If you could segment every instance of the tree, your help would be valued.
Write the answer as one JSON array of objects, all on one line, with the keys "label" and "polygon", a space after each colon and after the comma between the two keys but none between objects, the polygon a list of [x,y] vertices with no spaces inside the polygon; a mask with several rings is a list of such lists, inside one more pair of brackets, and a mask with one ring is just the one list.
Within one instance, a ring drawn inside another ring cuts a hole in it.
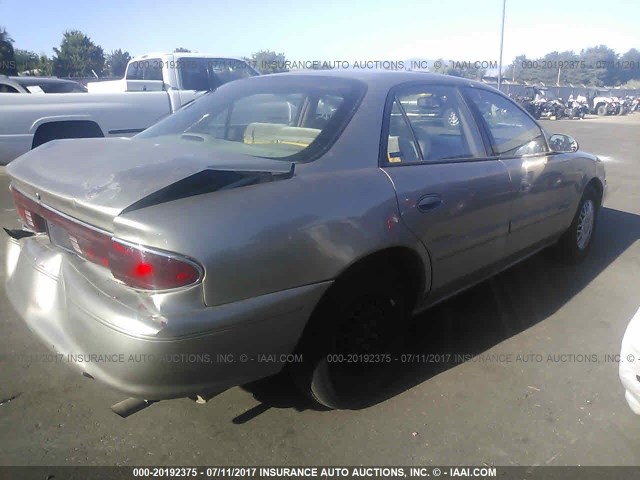
[{"label": "tree", "polygon": [[619,82],[618,73],[615,66],[618,60],[618,56],[614,50],[609,48],[604,45],[600,45],[595,47],[589,48],[582,50],[580,56],[588,68],[585,69],[585,73],[582,79],[584,84],[590,84],[596,86],[604,86],[602,85],[612,86]]},{"label": "tree", "polygon": [[632,48],[620,57],[620,62],[618,66],[618,75],[620,83],[627,83],[634,80],[640,80],[640,51],[634,48]]},{"label": "tree", "polygon": [[13,46],[13,40],[4,27],[0,27],[0,74],[11,75],[17,75],[15,54]]},{"label": "tree", "polygon": [[27,71],[37,70],[40,64],[40,59],[39,55],[34,52],[20,49],[15,49],[16,70],[20,73]]},{"label": "tree", "polygon": [[53,60],[46,55],[45,53],[41,53],[39,57],[39,61],[38,70],[40,73],[40,75],[49,76],[53,75]]},{"label": "tree", "polygon": [[191,53],[191,50],[181,47],[179,47],[174,49],[174,53]]},{"label": "tree", "polygon": [[267,50],[260,50],[260,51],[253,53],[250,59],[246,60],[263,74],[285,72],[289,71],[288,64],[284,53],[276,53],[275,51]]},{"label": "tree", "polygon": [[509,79],[512,81],[521,81],[525,80],[525,70],[528,64],[528,60],[525,54],[516,56],[514,60],[511,65],[507,66],[504,73],[504,78]]},{"label": "tree", "polygon": [[106,58],[106,71],[109,76],[119,77],[123,77],[125,73],[127,65],[131,59],[131,57],[128,51],[123,52],[120,48],[109,53]]},{"label": "tree", "polygon": [[92,76],[92,70],[98,74],[102,73],[104,67],[105,61],[104,53],[102,47],[96,45],[88,36],[81,32],[76,30],[71,30],[64,33],[60,48],[54,48],[55,55],[53,59],[53,71],[56,76],[74,76],[85,77]]},{"label": "tree", "polygon": [[47,57],[45,53],[37,54],[31,51],[19,49],[15,49],[15,53],[17,70],[19,74],[35,75],[40,76],[48,76],[52,75],[52,61]]},{"label": "tree", "polygon": [[523,55],[517,56],[512,65],[506,69],[506,77],[521,81],[542,82],[549,85],[562,84],[582,84],[592,86],[615,86],[635,78],[640,78],[640,70],[636,69],[640,62],[640,52],[635,49],[631,49],[621,57],[613,50],[604,45],[600,45],[595,47],[584,49],[578,54],[572,51],[559,52],[555,51],[533,60],[528,59]]}]

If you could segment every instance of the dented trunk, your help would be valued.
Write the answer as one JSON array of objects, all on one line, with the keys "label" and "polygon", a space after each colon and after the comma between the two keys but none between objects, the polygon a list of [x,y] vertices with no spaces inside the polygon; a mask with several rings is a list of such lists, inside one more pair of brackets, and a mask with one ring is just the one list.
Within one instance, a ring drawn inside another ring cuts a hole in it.
[{"label": "dented trunk", "polygon": [[190,196],[291,177],[294,165],[289,162],[228,153],[213,152],[205,146],[173,139],[169,140],[152,139],[103,138],[52,141],[16,159],[6,168],[15,188],[51,207],[94,226],[111,231],[113,219],[123,212]]}]

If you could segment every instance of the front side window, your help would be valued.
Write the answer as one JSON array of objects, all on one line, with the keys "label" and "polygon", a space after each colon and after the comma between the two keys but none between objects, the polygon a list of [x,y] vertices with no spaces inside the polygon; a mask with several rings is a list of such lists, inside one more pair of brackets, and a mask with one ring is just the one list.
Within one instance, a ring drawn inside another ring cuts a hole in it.
[{"label": "front side window", "polygon": [[491,135],[492,147],[496,155],[506,157],[514,157],[544,153],[548,152],[547,142],[540,127],[521,109],[513,102],[501,95],[487,90],[474,88],[464,88],[465,95],[484,121]]},{"label": "front side window", "polygon": [[197,144],[212,151],[231,152],[260,157],[298,161],[308,161],[316,154],[328,148],[342,131],[353,114],[364,92],[365,86],[360,81],[330,77],[290,76],[286,78],[265,76],[241,82],[231,82],[200,98],[140,134],[135,138],[152,138],[169,142],[188,142]]},{"label": "front side window", "polygon": [[212,71],[216,78],[218,85],[222,85],[231,81],[255,76],[259,74],[246,63],[238,60],[228,59],[208,59],[208,63]]},{"label": "front side window", "polygon": [[231,81],[250,77],[258,75],[248,64],[242,61],[233,59],[197,58],[186,57],[178,60],[177,64],[179,69],[182,89],[201,91],[213,90],[218,87]]},{"label": "front side window", "polygon": [[457,91],[454,87],[431,85],[420,85],[403,88],[391,94],[391,103],[386,121],[388,131],[386,143],[387,151],[386,161],[391,164],[473,159],[486,156],[482,142],[476,127],[464,107]]}]

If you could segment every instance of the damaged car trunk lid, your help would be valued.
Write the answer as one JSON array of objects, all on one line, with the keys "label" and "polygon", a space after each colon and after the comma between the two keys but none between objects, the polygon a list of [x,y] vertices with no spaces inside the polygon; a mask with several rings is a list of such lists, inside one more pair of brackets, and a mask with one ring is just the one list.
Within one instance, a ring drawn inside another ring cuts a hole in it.
[{"label": "damaged car trunk lid", "polygon": [[12,185],[18,190],[52,208],[94,226],[111,231],[113,219],[125,211],[130,211],[165,202],[196,195],[288,178],[293,175],[294,163],[231,153],[212,153],[198,144],[122,138],[106,139],[54,140],[18,158],[6,168],[12,179]]}]

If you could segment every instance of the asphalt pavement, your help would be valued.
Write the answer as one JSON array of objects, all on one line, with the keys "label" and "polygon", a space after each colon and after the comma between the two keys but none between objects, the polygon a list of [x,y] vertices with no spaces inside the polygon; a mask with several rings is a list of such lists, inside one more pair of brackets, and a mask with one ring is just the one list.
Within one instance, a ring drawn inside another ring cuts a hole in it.
[{"label": "asphalt pavement", "polygon": [[[541,122],[549,132],[574,135],[582,149],[601,155],[607,166],[609,190],[589,259],[577,267],[559,265],[542,253],[419,316],[406,340],[406,351],[420,355],[417,362],[389,366],[392,380],[371,394],[371,407],[355,411],[323,411],[299,396],[284,376],[228,390],[203,406],[187,399],[160,402],[126,419],[118,417],[108,408],[124,396],[78,374],[75,369],[46,360],[46,351],[13,311],[0,288],[0,465],[550,465],[640,465],[640,419],[626,405],[615,362],[625,328],[640,304],[640,113],[627,116]],[[3,226],[16,225],[4,167],[0,169],[0,221]],[[4,283],[4,253],[0,257],[0,284]]]}]

